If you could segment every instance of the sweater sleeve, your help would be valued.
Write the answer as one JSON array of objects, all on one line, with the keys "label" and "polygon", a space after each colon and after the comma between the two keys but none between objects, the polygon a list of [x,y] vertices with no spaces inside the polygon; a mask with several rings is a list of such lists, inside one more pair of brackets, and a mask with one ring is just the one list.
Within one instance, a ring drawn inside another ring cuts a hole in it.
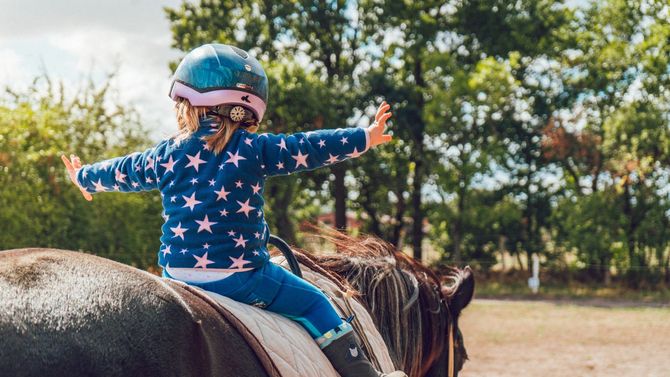
[{"label": "sweater sleeve", "polygon": [[285,175],[300,171],[311,170],[359,156],[370,148],[369,134],[366,128],[340,128],[296,133],[290,135],[265,133],[259,135],[255,140],[255,147],[262,170],[265,176]]},{"label": "sweater sleeve", "polygon": [[157,146],[148,149],[141,153],[137,152],[122,157],[118,157],[91,164],[82,166],[77,173],[77,181],[87,192],[92,193],[115,191],[126,192],[134,192],[157,189],[158,185],[156,173],[157,155],[157,150],[161,144]]}]

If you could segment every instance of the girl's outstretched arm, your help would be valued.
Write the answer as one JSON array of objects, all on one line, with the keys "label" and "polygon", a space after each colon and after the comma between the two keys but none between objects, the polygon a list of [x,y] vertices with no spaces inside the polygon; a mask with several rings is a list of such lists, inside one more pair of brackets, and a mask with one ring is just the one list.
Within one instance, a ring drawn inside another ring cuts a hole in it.
[{"label": "girl's outstretched arm", "polygon": [[[157,157],[156,146],[141,153],[137,152],[126,156],[114,158],[89,165],[80,166],[79,158],[73,155],[71,157],[72,161],[68,161],[66,157],[62,156],[71,179],[83,192],[88,193],[107,192],[111,191],[130,192],[158,189],[158,182],[156,174]],[[88,197],[84,194],[87,200],[90,200],[90,193]]]},{"label": "girl's outstretched arm", "polygon": [[268,176],[289,174],[295,172],[309,170],[343,161],[349,158],[358,157],[371,147],[390,141],[392,136],[384,134],[385,124],[392,114],[385,112],[391,107],[384,102],[379,108],[373,125],[367,128],[351,128],[329,129],[306,132],[301,132],[289,135],[262,134],[257,136],[254,141],[254,145],[264,175]]}]

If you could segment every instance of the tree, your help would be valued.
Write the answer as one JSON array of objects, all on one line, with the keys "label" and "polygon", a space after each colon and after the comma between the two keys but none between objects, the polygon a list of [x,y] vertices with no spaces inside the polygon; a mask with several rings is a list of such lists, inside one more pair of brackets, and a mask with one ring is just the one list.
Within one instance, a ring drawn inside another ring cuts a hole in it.
[{"label": "tree", "polygon": [[71,97],[66,96],[64,85],[52,83],[48,77],[39,77],[28,90],[17,92],[8,90],[6,98],[0,108],[0,186],[1,222],[5,228],[0,237],[0,249],[23,247],[52,247],[87,251],[145,269],[155,264],[155,255],[158,249],[161,223],[161,199],[155,192],[136,195],[108,194],[95,196],[94,206],[82,199],[79,191],[71,183],[60,160],[61,153],[77,153],[84,162],[98,161],[104,158],[122,155],[148,146],[148,137],[134,110],[114,103],[109,94],[110,82],[97,86],[90,82]]}]

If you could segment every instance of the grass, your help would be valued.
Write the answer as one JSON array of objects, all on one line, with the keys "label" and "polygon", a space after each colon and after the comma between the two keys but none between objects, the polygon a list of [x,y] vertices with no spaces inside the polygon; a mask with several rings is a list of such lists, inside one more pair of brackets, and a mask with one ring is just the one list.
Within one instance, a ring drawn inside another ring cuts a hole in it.
[{"label": "grass", "polygon": [[486,298],[553,300],[601,300],[615,302],[629,302],[633,303],[670,305],[670,288],[664,287],[653,289],[632,289],[620,283],[614,283],[609,286],[603,286],[602,284],[586,283],[574,281],[570,282],[563,282],[541,281],[539,292],[535,295],[528,289],[526,277],[494,275],[485,276],[477,273],[476,278],[477,282],[476,291],[477,297]]}]

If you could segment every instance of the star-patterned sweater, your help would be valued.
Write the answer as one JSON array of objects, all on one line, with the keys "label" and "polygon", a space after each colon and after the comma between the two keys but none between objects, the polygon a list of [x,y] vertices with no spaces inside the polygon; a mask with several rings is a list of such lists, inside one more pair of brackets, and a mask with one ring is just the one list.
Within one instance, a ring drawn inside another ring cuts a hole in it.
[{"label": "star-patterned sweater", "polygon": [[313,131],[289,135],[264,133],[259,135],[238,128],[222,152],[216,156],[202,139],[219,127],[212,119],[204,117],[198,130],[187,139],[177,142],[173,139],[164,140],[146,151],[83,166],[77,173],[78,183],[90,193],[114,191],[129,192],[158,189],[161,193],[164,210],[159,263],[162,267],[190,271],[194,269],[225,273],[245,271],[261,267],[269,258],[267,247],[269,230],[263,214],[264,197],[264,182],[267,177],[313,169],[359,156],[369,148],[369,134],[365,128],[348,128]]}]

